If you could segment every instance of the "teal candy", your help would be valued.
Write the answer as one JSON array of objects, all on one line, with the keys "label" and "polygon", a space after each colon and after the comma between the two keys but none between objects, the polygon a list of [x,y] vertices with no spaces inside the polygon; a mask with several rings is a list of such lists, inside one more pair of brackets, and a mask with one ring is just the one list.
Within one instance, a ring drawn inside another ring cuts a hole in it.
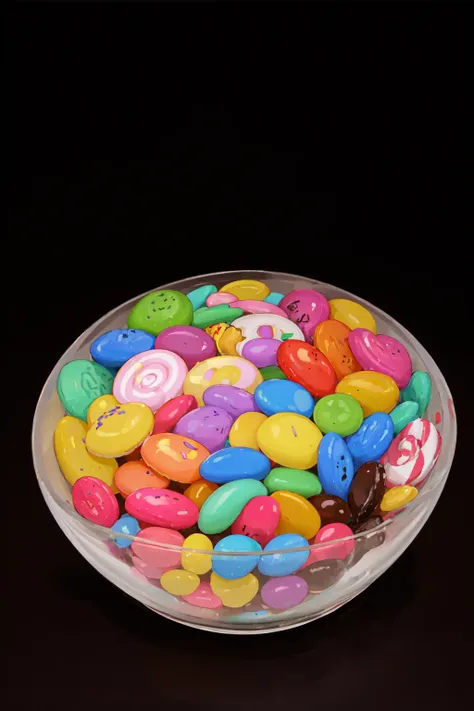
[{"label": "teal candy", "polygon": [[418,417],[423,417],[430,400],[432,392],[432,383],[429,374],[423,371],[415,371],[412,375],[408,384],[400,393],[400,403],[411,401],[418,403],[419,408]]},{"label": "teal candy", "polygon": [[86,360],[76,360],[68,363],[61,369],[58,379],[57,386],[58,395],[66,411],[70,415],[86,421],[88,408],[93,401],[98,397],[105,394],[111,394],[114,378],[107,368],[97,363]]},{"label": "teal candy", "polygon": [[284,296],[283,294],[275,292],[271,292],[264,300],[266,302],[278,306]]},{"label": "teal candy", "polygon": [[226,483],[213,492],[204,503],[200,511],[198,522],[199,530],[206,534],[217,534],[227,529],[237,518],[246,504],[252,499],[258,496],[266,496],[268,491],[262,482],[252,479],[242,479]]},{"label": "teal candy", "polygon": [[239,308],[233,308],[226,304],[210,307],[201,307],[194,312],[192,324],[195,327],[203,329],[209,326],[219,323],[230,323],[236,319],[243,315],[244,311]]},{"label": "teal candy", "polygon": [[271,494],[277,491],[291,491],[305,498],[318,495],[322,492],[322,487],[318,477],[313,473],[309,471],[280,467],[274,467],[263,481],[269,492]]},{"label": "teal candy", "polygon": [[418,418],[419,407],[417,403],[408,400],[396,406],[390,413],[390,417],[392,420],[394,428],[394,436],[400,433],[403,428],[411,422]]},{"label": "teal candy", "polygon": [[205,285],[195,289],[187,294],[187,297],[190,301],[193,307],[194,311],[205,305],[207,298],[212,294],[218,291],[217,287],[213,285]]}]

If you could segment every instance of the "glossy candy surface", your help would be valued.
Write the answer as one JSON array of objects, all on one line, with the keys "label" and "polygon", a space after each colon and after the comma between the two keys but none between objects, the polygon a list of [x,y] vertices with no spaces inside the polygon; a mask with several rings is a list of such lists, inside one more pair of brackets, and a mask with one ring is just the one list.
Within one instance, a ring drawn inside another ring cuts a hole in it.
[{"label": "glossy candy surface", "polygon": [[280,519],[276,531],[277,535],[288,533],[297,534],[308,540],[312,538],[320,528],[321,522],[319,514],[311,503],[298,494],[287,491],[277,491],[270,496],[279,503],[280,509]]},{"label": "glossy candy surface", "polygon": [[60,419],[55,429],[54,440],[54,447],[59,466],[66,480],[73,486],[80,477],[87,476],[101,480],[117,491],[114,484],[114,475],[118,468],[118,462],[113,458],[103,458],[92,455],[86,448],[87,425],[84,421],[74,417],[67,416]]},{"label": "glossy candy surface", "polygon": [[213,593],[222,600],[222,604],[227,607],[234,608],[238,608],[242,607],[254,599],[258,592],[259,586],[258,579],[251,573],[241,578],[234,580],[230,580],[222,578],[213,571],[210,580],[210,585]]},{"label": "glossy candy surface", "polygon": [[183,549],[192,549],[190,550],[183,550],[181,557],[181,564],[184,569],[201,576],[211,570],[212,564],[212,555],[196,551],[207,551],[212,552],[213,546],[209,538],[203,534],[195,533],[187,537],[183,543]]},{"label": "glossy candy surface", "polygon": [[267,488],[270,494],[276,491],[288,491],[296,493],[305,498],[311,497],[321,493],[322,487],[317,475],[309,471],[279,467],[274,467],[266,477],[263,482]]},{"label": "glossy candy surface", "polygon": [[217,293],[217,287],[209,284],[198,287],[187,294],[187,297],[190,302],[192,306],[193,310],[196,310],[205,304],[207,299],[213,294]]},{"label": "glossy candy surface", "polygon": [[154,345],[154,336],[146,331],[133,329],[116,329],[103,334],[94,340],[91,346],[90,350],[92,358],[97,362],[106,367],[119,368],[128,360],[132,357],[142,352],[152,349]]},{"label": "glossy candy surface", "polygon": [[348,523],[351,517],[351,513],[348,504],[341,498],[337,496],[324,493],[312,497],[308,500],[317,510],[321,518],[321,525],[325,525],[329,523]]},{"label": "glossy candy surface", "polygon": [[173,326],[163,330],[156,338],[153,345],[155,349],[170,351],[176,354],[182,358],[188,369],[192,368],[197,363],[206,359],[217,355],[217,350],[215,342],[210,335],[201,329],[193,326]]},{"label": "glossy candy surface", "polygon": [[60,399],[67,413],[85,421],[87,417],[87,412],[92,402],[102,395],[112,393],[113,377],[103,365],[85,360],[75,360],[66,364],[61,370],[58,377],[57,390]]},{"label": "glossy candy surface", "polygon": [[352,457],[355,469],[357,469],[365,463],[371,461],[378,461],[387,450],[393,439],[393,422],[388,414],[381,412],[377,412],[366,418],[358,430],[345,440]]},{"label": "glossy candy surface", "polygon": [[188,498],[177,492],[169,490],[159,490],[152,488],[146,488],[134,492],[128,496],[125,502],[126,511],[139,520],[156,526],[175,529],[184,529],[192,526],[198,521],[199,510],[195,503]]},{"label": "glossy candy surface", "polygon": [[277,354],[278,364],[289,380],[293,380],[303,386],[312,395],[319,398],[334,392],[337,384],[336,374],[328,359],[316,348],[307,343],[303,343],[293,340],[286,340],[280,347]]},{"label": "glossy candy surface", "polygon": [[[233,580],[244,577],[253,571],[259,560],[259,554],[261,551],[261,545],[255,540],[242,534],[233,534],[220,540],[214,548],[214,552],[219,553],[230,553],[226,556],[216,555],[212,557],[212,570],[222,578]],[[257,555],[232,555],[232,553],[254,553]]]},{"label": "glossy candy surface", "polygon": [[219,407],[203,406],[190,412],[182,417],[175,427],[174,432],[185,437],[189,437],[198,442],[202,445],[211,453],[223,448],[233,423],[233,419],[226,411]]},{"label": "glossy candy surface", "polygon": [[156,336],[167,327],[179,325],[190,325],[193,317],[193,307],[188,297],[180,292],[172,290],[160,290],[160,291],[149,294],[142,298],[134,307],[129,316],[128,323],[128,327],[132,329],[141,329]]},{"label": "glossy candy surface", "polygon": [[152,431],[154,423],[153,413],[146,405],[138,403],[129,403],[117,406],[99,416],[96,422],[91,425],[86,436],[86,447],[93,454],[104,457],[119,457],[131,452],[139,446]]},{"label": "glossy candy surface", "polygon": [[379,462],[372,461],[363,464],[357,471],[352,481],[348,496],[348,503],[354,523],[360,523],[368,518],[380,503],[384,495],[386,478],[384,467]]},{"label": "glossy candy surface", "polygon": [[200,511],[198,524],[200,529],[203,533],[210,534],[220,533],[230,527],[247,503],[255,497],[267,495],[267,489],[261,482],[254,479],[240,479],[222,485],[214,492],[209,497],[204,503]]},{"label": "glossy candy surface", "polygon": [[308,469],[314,466],[318,459],[318,448],[322,435],[318,427],[311,421],[302,415],[290,413],[278,413],[270,417],[261,424],[257,433],[257,440],[259,448],[272,460],[282,466],[301,469]]},{"label": "glossy candy surface", "polygon": [[245,299],[262,300],[269,295],[270,290],[266,284],[257,280],[243,279],[231,282],[230,282],[222,287],[219,291],[230,293],[234,295],[241,300]]},{"label": "glossy candy surface", "polygon": [[269,380],[260,384],[257,388],[254,395],[256,405],[265,415],[270,416],[282,412],[292,412],[309,417],[312,415],[314,407],[314,399],[306,389],[297,383],[287,380]]},{"label": "glossy candy surface", "polygon": [[210,455],[200,466],[200,476],[207,481],[222,484],[236,480],[251,479],[261,480],[265,478],[269,472],[271,467],[269,459],[261,452],[250,448],[240,447],[228,447],[220,450]]},{"label": "glossy candy surface", "polygon": [[361,405],[352,396],[341,393],[334,393],[320,399],[315,406],[313,416],[315,422],[321,431],[325,434],[329,432],[334,432],[344,437],[348,436],[356,432],[362,424],[363,420],[363,413]]},{"label": "glossy candy surface", "polygon": [[417,403],[418,407],[418,417],[423,417],[423,416],[430,401],[432,392],[432,383],[430,375],[423,371],[415,371],[411,376],[407,386],[400,391],[400,402],[403,403],[410,401]]},{"label": "glossy candy surface", "polygon": [[284,311],[288,318],[300,326],[307,341],[312,343],[315,330],[319,323],[328,319],[330,310],[328,302],[325,296],[316,290],[308,289],[299,289],[291,292],[284,297],[280,303],[280,308]]},{"label": "glossy candy surface", "polygon": [[269,496],[257,496],[249,501],[243,508],[240,514],[233,523],[231,528],[232,534],[241,534],[249,537],[255,540],[263,547],[272,539],[280,519],[280,507],[279,503]]},{"label": "glossy candy surface", "polygon": [[367,329],[357,328],[349,336],[349,343],[353,353],[364,370],[369,370],[387,374],[393,378],[399,388],[403,388],[408,384],[412,370],[411,360],[407,350],[397,339],[383,334],[376,335]]},{"label": "glossy candy surface", "polygon": [[233,424],[229,434],[229,440],[231,447],[246,447],[258,450],[257,433],[260,426],[267,418],[263,413],[257,412],[246,412],[238,417]]},{"label": "glossy candy surface", "polygon": [[399,389],[394,380],[388,375],[371,371],[360,371],[349,375],[343,378],[336,386],[336,392],[350,395],[356,399],[362,407],[364,413],[364,417],[367,417],[375,412],[383,412],[388,413],[394,408],[398,401],[399,395]]},{"label": "glossy candy surface", "polygon": [[[265,554],[275,550],[275,555],[262,555],[259,560],[258,567],[261,574],[273,577],[286,576],[300,569],[306,562],[309,556],[308,542],[303,536],[293,533],[287,533],[275,536],[264,548]],[[293,552],[292,549],[298,549]]]},{"label": "glossy candy surface", "polygon": [[339,321],[329,319],[320,323],[315,330],[313,342],[315,346],[327,357],[334,369],[338,380],[352,373],[363,369],[353,354],[349,344],[349,337],[351,330],[347,325]]},{"label": "glossy candy surface", "polygon": [[356,328],[364,328],[376,334],[376,323],[374,318],[368,310],[360,304],[350,300],[337,298],[329,300],[330,312],[330,318],[337,320],[345,324],[352,330]]},{"label": "glossy candy surface", "polygon": [[100,396],[93,401],[89,407],[87,413],[87,423],[89,426],[98,420],[99,417],[120,404],[112,394],[106,394]]},{"label": "glossy candy surface", "polygon": [[254,400],[254,396],[249,392],[233,385],[219,384],[221,385],[213,385],[205,390],[203,396],[203,401],[205,405],[221,408],[229,414],[233,421],[241,415],[247,412],[258,412],[258,408]]},{"label": "glossy candy surface", "polygon": [[337,433],[328,433],[323,438],[320,444],[318,459],[318,474],[325,493],[338,496],[346,501],[348,493],[354,474],[354,467],[351,455],[346,443]]},{"label": "glossy candy surface", "polygon": [[119,508],[117,500],[110,487],[104,482],[94,477],[86,476],[77,480],[72,488],[72,501],[75,509],[82,517],[101,526],[110,527],[119,519]]},{"label": "glossy candy surface", "polygon": [[393,423],[394,435],[396,435],[411,422],[418,418],[419,414],[419,406],[416,402],[407,400],[407,401],[402,402],[393,409],[390,413],[390,417]]},{"label": "glossy candy surface", "polygon": [[184,383],[184,393],[195,397],[199,405],[203,405],[203,395],[206,389],[214,385],[232,385],[253,393],[258,384],[263,381],[261,374],[253,364],[243,358],[235,356],[218,356],[199,363],[187,373]]},{"label": "glossy candy surface", "polygon": [[268,580],[262,587],[261,594],[263,602],[270,607],[277,610],[285,610],[295,606],[303,602],[308,593],[308,583],[301,577],[293,575]]},{"label": "glossy candy surface", "polygon": [[180,395],[164,403],[155,413],[154,418],[154,423],[153,434],[163,433],[172,431],[182,417],[192,410],[196,409],[198,406],[196,399],[191,395]]},{"label": "glossy candy surface", "polygon": [[164,433],[150,436],[143,444],[141,450],[142,457],[146,464],[154,470],[169,479],[183,483],[191,483],[199,479],[199,468],[202,462],[209,456],[209,452],[202,444],[188,437],[173,433]]},{"label": "glossy candy surface", "polygon": [[391,487],[404,484],[410,484],[416,487],[425,480],[435,465],[440,452],[442,440],[441,435],[433,424],[427,420],[419,418],[405,427],[393,441],[386,453],[382,457],[381,462],[385,468],[387,479],[387,486]]},{"label": "glossy candy surface", "polygon": [[125,498],[135,491],[145,488],[150,488],[163,489],[168,488],[170,481],[166,478],[153,471],[142,461],[130,461],[123,464],[116,470],[114,480],[116,487]]}]

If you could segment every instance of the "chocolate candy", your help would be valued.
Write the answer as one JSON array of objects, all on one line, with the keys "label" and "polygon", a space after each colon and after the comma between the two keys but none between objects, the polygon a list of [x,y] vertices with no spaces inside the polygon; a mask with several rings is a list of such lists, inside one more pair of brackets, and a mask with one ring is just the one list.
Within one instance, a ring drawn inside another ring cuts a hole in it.
[{"label": "chocolate candy", "polygon": [[381,501],[385,491],[386,476],[384,466],[376,462],[367,462],[358,469],[353,479],[348,496],[348,503],[354,522],[359,523],[368,518]]},{"label": "chocolate candy", "polygon": [[298,572],[298,575],[302,577],[308,584],[308,592],[311,594],[317,594],[327,589],[336,583],[342,576],[346,570],[346,565],[344,561],[340,559],[326,559],[314,563]]},{"label": "chocolate candy", "polygon": [[[351,557],[348,561],[350,566],[355,565],[369,551],[383,544],[385,539],[385,531],[380,531],[370,535],[365,535],[355,539],[355,548]],[[352,526],[354,534],[364,533],[368,533],[374,528],[383,523],[383,519],[379,516],[372,516],[362,523]]]},{"label": "chocolate candy", "polygon": [[342,523],[346,524],[349,522],[351,515],[348,504],[341,497],[325,494],[320,494],[307,499],[316,509],[320,515],[321,519],[321,525],[323,526],[330,523]]}]

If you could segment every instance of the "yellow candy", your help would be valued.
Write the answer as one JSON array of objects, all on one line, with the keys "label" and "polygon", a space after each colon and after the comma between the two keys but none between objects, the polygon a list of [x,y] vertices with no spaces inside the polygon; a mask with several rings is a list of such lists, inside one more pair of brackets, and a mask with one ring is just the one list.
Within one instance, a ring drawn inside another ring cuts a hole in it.
[{"label": "yellow candy", "polygon": [[223,355],[238,355],[236,347],[237,344],[244,340],[241,330],[230,325],[226,330],[222,332],[219,339],[216,343],[219,352]]},{"label": "yellow candy", "polygon": [[322,434],[317,426],[310,420],[302,415],[291,413],[278,413],[271,416],[260,425],[257,434],[257,441],[259,449],[269,458],[282,466],[299,469],[308,469],[314,466],[317,462],[319,444],[322,438]]},{"label": "yellow candy", "polygon": [[262,375],[254,365],[245,359],[237,356],[216,356],[196,364],[186,375],[183,388],[184,394],[194,395],[200,406],[204,404],[202,397],[205,390],[210,386],[220,384],[234,385],[249,392],[253,393],[258,385],[263,381]]},{"label": "yellow candy", "polygon": [[346,299],[333,299],[329,300],[330,310],[330,318],[340,321],[348,326],[352,330],[356,328],[364,328],[376,334],[376,323],[374,318],[366,308],[356,302]]},{"label": "yellow candy", "polygon": [[154,426],[154,415],[148,406],[140,403],[128,403],[122,405],[117,410],[117,406],[100,416],[87,432],[86,441],[87,449],[94,454],[105,457],[118,457],[128,454],[138,447],[152,431]]},{"label": "yellow candy", "polygon": [[258,580],[253,574],[249,574],[244,577],[238,579],[232,580],[225,579],[213,572],[210,579],[211,590],[221,599],[224,606],[232,608],[239,608],[251,602],[258,592],[259,586]]},{"label": "yellow candy", "polygon": [[418,494],[418,490],[414,487],[409,485],[400,485],[387,490],[384,495],[380,504],[380,509],[385,512],[389,512],[402,507],[414,500]]},{"label": "yellow candy", "polygon": [[61,471],[68,482],[72,485],[80,478],[84,476],[92,476],[110,485],[114,493],[119,493],[114,483],[114,475],[119,466],[115,459],[105,459],[97,457],[89,453],[86,447],[85,440],[88,428],[85,422],[71,416],[65,416],[57,424],[54,436],[54,446],[56,455]]},{"label": "yellow candy", "polygon": [[195,573],[179,569],[166,571],[160,578],[160,583],[164,590],[172,595],[187,595],[191,594],[196,590],[200,583],[200,578]]},{"label": "yellow candy", "polygon": [[[198,575],[202,575],[208,572],[212,566],[212,556],[202,553],[197,553],[193,551],[183,552],[181,558],[181,562],[183,569],[190,572]],[[210,539],[205,534],[195,533],[187,537],[183,543],[183,548],[187,548],[213,551],[213,545]]]},{"label": "yellow candy", "polygon": [[231,282],[222,287],[220,291],[233,294],[235,296],[240,300],[258,300],[262,301],[269,295],[270,291],[269,287],[262,282],[254,280],[246,280],[245,279]]},{"label": "yellow candy", "polygon": [[87,422],[89,426],[95,422],[96,422],[99,417],[119,404],[116,398],[111,394],[106,394],[100,396],[93,401],[89,407],[87,414]]},{"label": "yellow candy", "polygon": [[280,520],[276,529],[275,535],[287,533],[295,533],[300,535],[308,540],[314,537],[321,527],[321,519],[319,514],[315,507],[307,500],[298,494],[288,491],[277,491],[270,496],[280,504]]},{"label": "yellow candy", "polygon": [[204,503],[209,497],[219,486],[215,483],[206,481],[200,478],[187,487],[183,494],[190,499],[201,509]]},{"label": "yellow candy", "polygon": [[245,447],[257,450],[259,449],[257,441],[257,432],[260,426],[268,417],[262,413],[256,412],[248,412],[239,416],[235,421],[229,433],[229,442],[232,447]]},{"label": "yellow candy", "polygon": [[336,392],[350,395],[359,402],[363,409],[364,418],[376,412],[384,412],[389,413],[397,404],[399,397],[399,389],[395,382],[390,376],[374,371],[359,371],[346,376],[336,385]]}]

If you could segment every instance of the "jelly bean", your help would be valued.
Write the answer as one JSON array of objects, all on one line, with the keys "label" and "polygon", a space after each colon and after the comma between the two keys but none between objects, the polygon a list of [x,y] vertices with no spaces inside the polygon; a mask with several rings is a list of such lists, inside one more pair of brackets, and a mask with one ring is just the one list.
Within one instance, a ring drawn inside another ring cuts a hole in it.
[{"label": "jelly bean", "polygon": [[[138,521],[133,517],[127,514],[123,514],[111,528],[111,530],[117,533],[122,533],[131,536],[136,536],[140,529]],[[131,546],[134,540],[121,537],[118,537],[114,539],[115,544],[120,548],[126,548]]]},{"label": "jelly bean", "polygon": [[363,421],[363,413],[361,405],[352,396],[341,393],[335,393],[324,397],[319,400],[314,409],[313,417],[316,424],[323,433],[334,432],[343,437],[353,434],[359,429]]},{"label": "jelly bean", "polygon": [[314,346],[318,348],[327,358],[333,367],[338,380],[354,372],[362,370],[362,368],[352,352],[349,343],[349,337],[351,330],[347,325],[339,321],[330,319],[320,323],[316,328],[314,335]]},{"label": "jelly bean", "polygon": [[270,494],[276,491],[288,491],[296,493],[305,498],[317,495],[321,493],[322,489],[320,482],[317,476],[312,472],[288,468],[276,467],[272,469],[263,482],[267,488]]},{"label": "jelly bean", "polygon": [[172,326],[161,331],[154,342],[154,348],[161,350],[170,351],[180,356],[185,363],[188,369],[194,367],[197,363],[217,355],[217,350],[215,342],[211,336],[199,328],[192,326]]},{"label": "jelly bean", "polygon": [[210,308],[210,307],[233,303],[238,301],[237,297],[232,294],[224,292],[218,292],[214,293],[207,297],[206,302],[206,306]]},{"label": "jelly bean", "polygon": [[193,290],[187,294],[187,298],[188,298],[192,305],[193,310],[196,310],[205,304],[207,299],[213,294],[217,292],[217,287],[213,285],[203,285]]},{"label": "jelly bean", "polygon": [[[181,557],[181,564],[184,569],[201,576],[211,570],[212,564],[212,555],[195,551],[213,551],[213,545],[210,539],[203,534],[196,533],[190,535],[184,540],[183,547],[183,551]],[[186,551],[187,548],[192,550]]]},{"label": "jelly bean", "polygon": [[200,579],[199,576],[191,572],[179,569],[176,569],[165,572],[160,579],[160,583],[164,590],[170,594],[176,596],[189,595],[196,591],[200,583]]},{"label": "jelly bean", "polygon": [[276,292],[272,292],[267,296],[266,296],[264,300],[265,302],[273,304],[277,306],[279,305],[284,296],[283,294]]},{"label": "jelly bean", "polygon": [[346,501],[348,493],[354,474],[354,467],[351,455],[346,443],[337,433],[328,433],[322,439],[319,447],[318,460],[318,470],[319,478],[325,493],[338,496]]},{"label": "jelly bean", "polygon": [[266,496],[257,496],[248,502],[243,508],[241,512],[232,525],[231,530],[232,534],[241,534],[253,539],[258,542],[261,546],[265,546],[273,537],[280,519],[280,508],[279,503],[270,497]]},{"label": "jelly bean", "polygon": [[188,486],[183,493],[183,494],[189,498],[201,509],[203,504],[216,489],[217,491],[218,485],[211,482],[204,481],[203,479],[199,479]]},{"label": "jelly bean", "polygon": [[201,582],[197,589],[189,595],[182,596],[182,600],[194,606],[214,610],[222,607],[222,601],[218,596],[214,594],[211,588],[210,583],[206,582]]},{"label": "jelly bean", "polygon": [[88,409],[93,401],[100,396],[112,393],[113,377],[109,371],[100,364],[84,360],[75,360],[64,365],[59,374],[57,384],[57,391],[62,404],[69,415],[86,421]]},{"label": "jelly bean", "polygon": [[282,412],[293,412],[308,417],[312,415],[314,407],[314,399],[305,388],[298,384],[289,380],[268,380],[260,384],[256,389],[254,397],[256,406],[265,414],[269,416]]},{"label": "jelly bean", "polygon": [[179,325],[190,325],[193,317],[193,307],[191,302],[187,296],[175,290],[163,290],[145,295],[134,307],[131,312],[128,319],[128,327],[134,329],[142,329],[156,336],[167,327]]},{"label": "jelly bean", "polygon": [[154,345],[154,335],[143,330],[127,329],[116,329],[103,334],[94,340],[91,346],[90,350],[92,358],[97,362],[106,367],[119,368],[128,360],[132,357],[142,352],[152,349]]},{"label": "jelly bean", "polygon": [[89,426],[98,420],[99,417],[120,404],[112,394],[107,394],[98,397],[90,405],[87,412],[87,423]]},{"label": "jelly bean", "polygon": [[197,408],[198,404],[193,395],[180,395],[169,400],[158,409],[154,416],[154,423],[153,434],[158,434],[172,431],[182,417],[191,411]]},{"label": "jelly bean", "polygon": [[209,452],[203,445],[192,439],[175,433],[164,433],[150,436],[141,447],[142,458],[149,467],[171,480],[183,483],[191,483],[199,479],[199,468],[202,462],[209,456]]},{"label": "jelly bean", "polygon": [[266,366],[268,367],[260,368],[260,372],[264,380],[279,379],[287,379],[286,376],[281,369],[277,366]]},{"label": "jelly bean", "polygon": [[161,490],[150,488],[144,488],[129,495],[125,501],[126,512],[140,520],[153,525],[175,529],[182,529],[192,526],[198,521],[199,509],[190,499],[175,491]]},{"label": "jelly bean", "polygon": [[400,391],[400,402],[405,403],[409,401],[415,402],[418,406],[418,417],[423,417],[424,414],[431,398],[432,390],[432,382],[429,374],[423,371],[416,371],[412,374],[407,386]]},{"label": "jelly bean", "polygon": [[258,592],[259,586],[258,579],[251,573],[244,577],[234,580],[230,580],[222,578],[214,572],[211,572],[210,585],[213,593],[219,597],[225,607],[236,608],[242,607],[254,599]]},{"label": "jelly bean", "polygon": [[239,299],[245,299],[262,300],[269,295],[270,291],[267,285],[259,281],[246,279],[231,282],[220,288],[220,291],[233,294]]},{"label": "jelly bean", "polygon": [[200,511],[198,523],[200,530],[206,534],[216,534],[226,530],[233,523],[244,507],[250,500],[258,496],[263,496],[267,494],[267,489],[261,482],[254,479],[240,479],[223,485],[213,493],[204,503]]},{"label": "jelly bean", "polygon": [[231,447],[222,449],[210,455],[200,466],[200,475],[203,479],[220,484],[223,484],[237,480],[250,479],[261,480],[265,478],[269,472],[271,467],[269,459],[261,452],[250,448],[240,447]]},{"label": "jelly bean", "polygon": [[415,499],[418,494],[418,490],[414,486],[406,485],[400,485],[387,490],[384,495],[380,504],[380,510],[384,512],[390,512],[406,505]]},{"label": "jelly bean", "polygon": [[[384,531],[378,531],[371,533],[373,529],[383,524],[383,519],[379,516],[372,516],[364,522],[358,525],[353,526],[353,530],[355,535],[355,548],[350,560],[350,565],[353,566],[367,553],[371,550],[376,548],[383,544],[385,540],[385,535]],[[364,535],[359,536],[360,533]]]},{"label": "jelly bean", "polygon": [[[270,541],[264,548],[264,553],[275,551],[274,555],[262,555],[258,563],[258,568],[261,574],[273,577],[290,575],[300,569],[305,563],[309,556],[309,551],[308,542],[303,536],[293,533],[286,533],[277,536]],[[292,552],[291,549],[299,549]]]},{"label": "jelly bean", "polygon": [[206,389],[214,385],[233,385],[253,394],[255,388],[264,380],[257,368],[251,363],[243,358],[236,356],[218,356],[199,363],[188,372],[184,384],[184,393],[194,395],[200,406],[204,404],[203,395]]},{"label": "jelly bean", "polygon": [[59,420],[54,433],[54,447],[59,466],[66,480],[72,485],[83,476],[89,476],[102,481],[111,487],[113,491],[117,492],[114,482],[114,475],[119,466],[115,458],[99,458],[88,452],[85,442],[88,427],[84,421],[67,415]]},{"label": "jelly bean", "polygon": [[190,437],[201,444],[211,453],[223,448],[233,422],[233,418],[224,409],[217,407],[203,406],[183,416],[174,429],[174,432],[185,437]]},{"label": "jelly bean", "polygon": [[394,408],[389,414],[393,424],[394,435],[396,435],[411,422],[418,418],[419,414],[419,405],[415,402],[407,400],[407,401],[401,403]]},{"label": "jelly bean", "polygon": [[210,308],[206,306],[200,308],[195,311],[193,316],[192,325],[197,328],[204,329],[209,326],[219,323],[230,323],[244,314],[243,310],[229,305],[230,304],[221,304],[223,305],[215,306]]},{"label": "jelly bean", "polygon": [[392,487],[404,484],[409,484],[416,486],[423,482],[430,473],[435,465],[440,452],[442,440],[441,435],[432,423],[424,419],[420,418],[405,427],[396,437],[380,461],[384,465],[387,478],[387,487]]},{"label": "jelly bean", "polygon": [[132,555],[132,565],[134,566],[132,570],[133,573],[138,573],[146,579],[144,580],[159,580],[164,573],[171,568],[164,567],[160,568],[150,565],[138,557],[139,556]]},{"label": "jelly bean", "polygon": [[154,423],[153,413],[146,405],[138,403],[129,403],[124,405],[116,406],[102,415],[98,419],[89,429],[86,436],[86,447],[92,454],[105,457],[119,457],[131,452],[139,446],[152,431]]},{"label": "jelly bean", "polygon": [[353,330],[349,336],[349,343],[352,351],[364,370],[380,372],[392,377],[400,389],[408,384],[412,370],[411,359],[404,345],[394,338],[387,335],[376,335],[367,329],[358,328]]},{"label": "jelly bean", "polygon": [[373,461],[363,464],[357,471],[352,481],[348,496],[348,503],[354,523],[359,523],[368,518],[380,503],[384,495],[386,479],[385,471],[383,465]]},{"label": "jelly bean", "polygon": [[318,324],[323,321],[328,319],[330,310],[328,302],[325,296],[316,290],[310,289],[298,289],[289,293],[281,300],[280,307],[292,321],[300,325],[305,337],[308,342],[312,343],[314,332]]},{"label": "jelly bean", "polygon": [[359,304],[351,300],[345,299],[334,299],[329,300],[330,314],[330,318],[341,322],[345,324],[352,330],[356,328],[364,328],[376,334],[376,323],[374,318],[366,308]]},{"label": "jelly bean", "polygon": [[243,339],[236,344],[236,351],[241,354],[247,342],[258,338],[273,339],[283,341],[289,338],[296,340],[304,341],[304,336],[302,331],[295,323],[284,317],[272,314],[250,314],[237,319],[232,323],[232,327],[239,330]]},{"label": "jelly bean", "polygon": [[[184,538],[178,531],[166,528],[153,526],[140,531],[137,535],[131,547],[133,554],[143,561],[144,563],[157,569],[176,567],[180,564],[181,558],[181,552],[179,548],[184,542]],[[174,546],[174,549],[168,546]]]},{"label": "jelly bean", "polygon": [[326,560],[316,561],[312,563],[298,573],[308,583],[308,590],[310,594],[319,594],[333,585],[342,577],[346,570],[346,566],[342,559],[324,559]]},{"label": "jelly bean", "polygon": [[166,489],[169,485],[169,480],[153,471],[142,461],[130,461],[123,464],[119,467],[115,473],[114,480],[116,487],[125,498],[135,491],[145,488]]},{"label": "jelly bean", "polygon": [[242,356],[254,364],[258,368],[277,366],[277,351],[282,341],[272,338],[257,338],[246,341],[242,349]]},{"label": "jelly bean", "polygon": [[399,390],[394,380],[389,376],[384,374],[371,371],[360,371],[349,375],[343,378],[336,386],[336,392],[350,395],[356,399],[362,407],[365,418],[375,412],[384,412],[388,413],[396,406],[399,396]]},{"label": "jelly bean", "polygon": [[259,427],[267,418],[263,413],[257,412],[246,412],[238,417],[233,424],[229,434],[229,442],[231,447],[245,447],[258,450],[257,437],[257,432]]},{"label": "jelly bean", "polygon": [[381,412],[376,412],[365,419],[358,431],[347,438],[346,442],[352,457],[355,469],[357,469],[367,462],[372,461],[377,461],[388,449],[393,439],[393,422],[388,414]]},{"label": "jelly bean", "polygon": [[234,420],[244,413],[249,412],[257,412],[258,408],[255,403],[254,397],[251,393],[232,385],[223,385],[213,385],[205,390],[203,396],[203,400],[205,405],[222,408],[231,416],[232,420]]},{"label": "jelly bean", "polygon": [[214,553],[256,553],[256,555],[214,555],[212,558],[212,568],[214,572],[222,578],[234,580],[244,577],[253,571],[259,560],[259,554],[262,549],[260,544],[253,539],[244,535],[237,534],[233,534],[224,538],[215,545]]},{"label": "jelly bean", "polygon": [[253,300],[248,299],[246,300],[239,300],[233,303],[233,307],[242,309],[246,314],[273,314],[286,319],[286,313],[279,307],[265,301]]},{"label": "jelly bean", "polygon": [[321,524],[323,526],[329,523],[334,523],[338,522],[347,524],[351,517],[349,506],[344,500],[339,497],[324,493],[312,497],[308,500],[317,510],[321,518]]},{"label": "jelly bean", "polygon": [[264,585],[261,592],[262,598],[265,604],[274,609],[281,610],[285,610],[295,606],[303,602],[308,593],[308,584],[302,577],[291,575],[269,580]]},{"label": "jelly bean", "polygon": [[101,526],[110,527],[119,519],[119,508],[117,500],[110,487],[103,481],[91,476],[84,476],[77,480],[72,487],[72,502],[75,509],[82,517]]},{"label": "jelly bean", "polygon": [[272,494],[271,497],[280,504],[280,519],[276,531],[276,535],[291,533],[298,534],[307,540],[315,536],[321,525],[321,520],[319,514],[311,503],[298,494],[287,491],[279,491]]},{"label": "jelly bean", "polygon": [[[332,559],[339,559],[343,560],[351,554],[355,546],[352,530],[346,524],[340,523],[332,523],[321,527],[314,539],[314,545],[325,544],[334,541],[331,545],[326,545],[316,548],[312,548],[310,556],[310,565],[317,561]],[[348,540],[340,540],[338,539],[348,538]]]},{"label": "jelly bean", "polygon": [[278,364],[289,379],[299,383],[309,391],[314,397],[321,397],[333,393],[337,384],[337,379],[333,368],[329,361],[320,351],[309,344],[293,340],[287,340],[280,347],[277,354]]},{"label": "jelly bean", "polygon": [[266,456],[275,462],[283,466],[300,469],[309,469],[316,464],[318,457],[318,446],[323,436],[317,426],[307,418],[301,415],[290,413],[278,413],[270,417],[260,425],[257,434],[258,446]]}]

